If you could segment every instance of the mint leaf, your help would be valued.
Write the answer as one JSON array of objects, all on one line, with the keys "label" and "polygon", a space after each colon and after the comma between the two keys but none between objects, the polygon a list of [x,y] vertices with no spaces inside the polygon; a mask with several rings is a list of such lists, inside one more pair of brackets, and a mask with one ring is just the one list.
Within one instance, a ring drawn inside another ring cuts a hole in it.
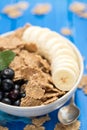
[{"label": "mint leaf", "polygon": [[0,71],[4,69],[9,66],[9,65],[14,58],[15,57],[15,53],[10,50],[8,50],[0,52]]}]

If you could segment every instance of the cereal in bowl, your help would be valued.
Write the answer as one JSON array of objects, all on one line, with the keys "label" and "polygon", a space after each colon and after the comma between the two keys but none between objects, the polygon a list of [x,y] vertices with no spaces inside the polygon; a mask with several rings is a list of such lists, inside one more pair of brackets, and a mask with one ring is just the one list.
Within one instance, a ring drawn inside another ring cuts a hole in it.
[{"label": "cereal in bowl", "polygon": [[[31,106],[37,106],[49,104],[55,101],[67,93],[73,86],[77,80],[79,75],[79,69],[78,58],[74,50],[64,38],[55,32],[49,30],[49,29],[36,26],[34,26],[28,25],[23,28],[21,28],[8,35],[0,37],[0,51],[2,52],[7,50],[8,51],[12,51],[15,55],[14,59],[11,62],[8,67],[8,68],[14,72],[14,75],[10,82],[14,85],[9,90],[8,92],[6,87],[5,92],[1,94],[9,92],[8,93],[8,94],[4,102],[3,100],[4,96],[3,95],[0,101],[11,105],[24,106],[22,107]],[[61,44],[57,42],[61,41]],[[7,85],[8,87],[8,83],[6,80]],[[2,79],[1,79],[1,85],[2,83]],[[1,89],[0,89],[1,92],[3,90]],[[10,92],[10,97],[9,95]]]}]

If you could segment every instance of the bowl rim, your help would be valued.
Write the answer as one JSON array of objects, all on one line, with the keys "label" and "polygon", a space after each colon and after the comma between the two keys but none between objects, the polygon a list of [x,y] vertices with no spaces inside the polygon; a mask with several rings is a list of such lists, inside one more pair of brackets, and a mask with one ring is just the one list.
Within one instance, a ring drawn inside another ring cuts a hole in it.
[{"label": "bowl rim", "polygon": [[[12,109],[23,110],[32,110],[36,109],[34,110],[39,109],[39,110],[42,109],[47,108],[52,106],[56,103],[61,101],[62,100],[63,101],[67,96],[68,98],[68,94],[69,96],[77,87],[82,77],[84,68],[83,59],[81,54],[79,50],[76,46],[77,45],[75,45],[69,40],[65,37],[61,35],[58,33],[58,34],[64,38],[67,42],[70,42],[68,43],[72,46],[76,53],[78,57],[80,65],[80,73],[78,78],[73,88],[64,95],[55,101],[51,103],[45,105],[35,106],[29,106],[25,107],[19,106],[21,107],[17,106],[14,106],[2,103],[1,101],[0,103],[0,107],[2,104],[3,107],[7,107]],[[1,34],[2,37],[7,36],[13,33],[15,30],[13,31],[11,31]]]}]

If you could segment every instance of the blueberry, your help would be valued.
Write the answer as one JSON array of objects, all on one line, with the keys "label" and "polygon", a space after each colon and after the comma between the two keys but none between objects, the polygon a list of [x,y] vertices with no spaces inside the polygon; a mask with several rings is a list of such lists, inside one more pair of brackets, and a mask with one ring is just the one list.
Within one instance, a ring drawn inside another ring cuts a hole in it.
[{"label": "blueberry", "polygon": [[0,79],[0,91],[1,89],[1,77]]},{"label": "blueberry", "polygon": [[13,81],[9,79],[4,79],[2,82],[1,87],[3,91],[7,91],[8,93],[12,88],[13,90],[14,85]]},{"label": "blueberry", "polygon": [[18,99],[19,97],[19,90],[15,90],[17,89],[13,90],[9,93],[9,98],[14,101]]},{"label": "blueberry", "polygon": [[3,103],[11,105],[11,100],[8,98],[3,98],[1,102],[3,102]]},{"label": "blueberry", "polygon": [[20,85],[16,84],[14,86],[15,91],[16,90],[20,90]]},{"label": "blueberry", "polygon": [[3,92],[0,91],[0,102],[2,100],[3,96]]},{"label": "blueberry", "polygon": [[21,91],[20,93],[20,97],[23,98],[27,95],[26,94],[25,91]]},{"label": "blueberry", "polygon": [[15,81],[14,80],[14,84],[17,84],[21,86],[27,83],[28,81],[29,80],[20,79]]},{"label": "blueberry", "polygon": [[5,68],[7,69],[2,70],[1,74],[1,78],[4,79],[13,79],[14,75],[14,71],[10,68]]},{"label": "blueberry", "polygon": [[14,102],[13,105],[18,106],[20,106],[20,100],[18,100]]},{"label": "blueberry", "polygon": [[0,86],[1,84],[1,77],[0,79]]},{"label": "blueberry", "polygon": [[9,92],[5,92],[4,95],[4,97],[8,97],[9,96]]}]

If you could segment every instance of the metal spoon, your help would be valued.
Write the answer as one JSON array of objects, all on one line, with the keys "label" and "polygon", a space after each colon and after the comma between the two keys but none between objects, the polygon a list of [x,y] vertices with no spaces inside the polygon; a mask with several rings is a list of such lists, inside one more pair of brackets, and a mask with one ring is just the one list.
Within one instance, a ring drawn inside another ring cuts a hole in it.
[{"label": "metal spoon", "polygon": [[58,118],[61,123],[65,125],[68,125],[74,122],[78,117],[80,113],[80,112],[79,108],[75,105],[74,100],[74,95],[71,99],[70,104],[61,108],[60,109],[58,113]]}]

